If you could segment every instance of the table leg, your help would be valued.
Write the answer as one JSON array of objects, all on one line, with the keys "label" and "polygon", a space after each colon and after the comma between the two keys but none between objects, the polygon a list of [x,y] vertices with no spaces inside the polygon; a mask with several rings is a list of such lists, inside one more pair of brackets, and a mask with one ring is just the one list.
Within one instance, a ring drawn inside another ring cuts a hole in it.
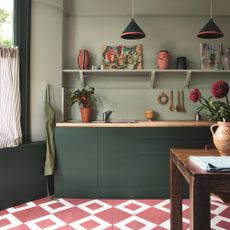
[{"label": "table leg", "polygon": [[210,230],[210,198],[209,185],[209,181],[206,179],[201,177],[201,178],[197,177],[197,178],[192,177],[190,181],[190,230]]},{"label": "table leg", "polygon": [[174,163],[172,159],[170,159],[170,198],[171,202],[170,219],[170,229],[173,230],[182,230],[182,192],[183,190],[182,185],[183,187],[182,180],[182,175],[175,164]]}]

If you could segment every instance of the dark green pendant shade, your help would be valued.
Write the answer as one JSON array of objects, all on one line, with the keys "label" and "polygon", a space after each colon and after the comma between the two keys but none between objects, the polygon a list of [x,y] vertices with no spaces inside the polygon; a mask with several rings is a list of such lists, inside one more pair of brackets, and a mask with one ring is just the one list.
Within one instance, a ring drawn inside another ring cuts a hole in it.
[{"label": "dark green pendant shade", "polygon": [[204,39],[214,39],[221,38],[225,35],[223,33],[218,27],[212,19],[212,17],[209,21],[197,35],[197,37]]},{"label": "dark green pendant shade", "polygon": [[133,18],[130,23],[128,25],[124,31],[121,35],[121,38],[126,39],[132,40],[135,39],[140,39],[145,37],[145,34],[137,24],[134,20]]}]

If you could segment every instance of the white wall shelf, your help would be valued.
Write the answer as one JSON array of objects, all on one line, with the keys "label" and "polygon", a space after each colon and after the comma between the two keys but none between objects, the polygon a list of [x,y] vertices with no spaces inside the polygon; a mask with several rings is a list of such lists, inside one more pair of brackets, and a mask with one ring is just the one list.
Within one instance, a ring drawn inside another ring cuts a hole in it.
[{"label": "white wall shelf", "polygon": [[214,81],[221,80],[226,80],[230,84],[230,70],[199,70],[195,69],[183,70],[172,69],[162,70],[154,69],[132,70],[88,70],[68,69],[64,69],[63,72],[62,103],[62,121],[69,119],[68,101],[66,99],[71,90],[79,86],[83,87],[87,85],[91,85],[98,89],[106,89],[104,90],[113,89],[131,89],[135,90],[144,89],[170,89],[170,90],[195,88],[204,89],[210,89]]},{"label": "white wall shelf", "polygon": [[85,87],[85,81],[87,78],[94,77],[112,76],[119,77],[125,76],[126,77],[147,77],[149,82],[149,87],[152,88],[158,88],[156,85],[156,78],[163,78],[165,74],[174,74],[179,75],[183,78],[184,82],[183,87],[186,88],[184,89],[189,88],[191,80],[194,75],[198,75],[202,74],[202,76],[208,76],[211,74],[218,74],[218,79],[219,77],[220,79],[223,74],[228,75],[229,79],[230,79],[230,70],[184,70],[172,69],[162,70],[154,69],[132,70],[85,70],[69,69],[65,69],[64,68],[63,73],[69,73],[76,74],[76,77],[80,77],[81,87]]}]

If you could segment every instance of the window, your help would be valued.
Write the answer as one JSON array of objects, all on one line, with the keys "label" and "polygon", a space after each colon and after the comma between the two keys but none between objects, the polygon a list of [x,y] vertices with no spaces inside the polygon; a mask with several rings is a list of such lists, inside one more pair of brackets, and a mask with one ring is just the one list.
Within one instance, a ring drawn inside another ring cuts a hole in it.
[{"label": "window", "polygon": [[0,43],[1,45],[10,46],[13,44],[13,0],[0,0]]},{"label": "window", "polygon": [[[2,43],[6,43],[6,45],[13,45],[18,47],[20,53],[19,58],[19,68],[20,84],[21,106],[21,125],[23,137],[23,143],[28,143],[30,139],[29,132],[30,128],[29,126],[30,110],[29,105],[30,103],[29,98],[30,94],[29,90],[30,82],[30,43],[31,21],[31,0],[0,0],[0,45],[4,45]],[[1,40],[7,40],[4,42],[1,43]]]}]

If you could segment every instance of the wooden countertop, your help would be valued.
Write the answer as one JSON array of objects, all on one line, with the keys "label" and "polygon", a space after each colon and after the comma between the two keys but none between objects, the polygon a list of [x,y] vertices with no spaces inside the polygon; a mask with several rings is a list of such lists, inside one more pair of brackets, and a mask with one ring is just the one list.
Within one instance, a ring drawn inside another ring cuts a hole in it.
[{"label": "wooden countertop", "polygon": [[123,121],[121,122],[117,121],[106,123],[100,122],[100,121],[88,123],[83,123],[79,121],[63,122],[56,123],[56,127],[81,127],[94,128],[101,127],[103,128],[108,127],[108,128],[112,127],[116,128],[116,127],[120,128],[121,127],[129,128],[144,127],[208,127],[215,123],[214,122],[204,121],[188,121],[170,120],[168,121],[129,121],[125,122]]}]

